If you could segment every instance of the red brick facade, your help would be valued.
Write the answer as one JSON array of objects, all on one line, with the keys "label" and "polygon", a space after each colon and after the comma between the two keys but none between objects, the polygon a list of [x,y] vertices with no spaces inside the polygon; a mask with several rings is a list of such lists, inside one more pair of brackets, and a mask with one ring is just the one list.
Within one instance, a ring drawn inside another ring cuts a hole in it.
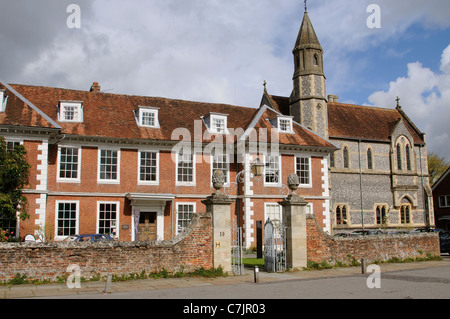
[{"label": "red brick facade", "polygon": [[434,205],[435,219],[436,227],[446,230],[450,230],[450,167],[433,186],[432,190],[433,192],[433,201]]},{"label": "red brick facade", "polygon": [[[265,221],[268,217],[281,218],[281,208],[277,203],[287,195],[286,181],[289,175],[303,172],[305,179],[298,192],[305,197],[321,226],[330,231],[328,171],[327,157],[330,151],[336,150],[333,144],[293,121],[288,132],[280,131],[276,120],[281,114],[266,105],[253,109],[234,106],[145,97],[110,94],[52,88],[1,84],[9,97],[5,112],[0,115],[0,136],[23,144],[27,150],[27,159],[31,166],[30,181],[25,193],[29,200],[28,212],[31,218],[18,223],[17,232],[21,240],[30,233],[45,240],[64,240],[69,234],[110,233],[121,241],[142,240],[143,229],[138,229],[146,223],[154,227],[152,240],[168,240],[175,237],[187,224],[193,213],[205,212],[205,208],[201,201],[214,192],[211,179],[213,170],[212,155],[218,150],[210,147],[218,144],[230,154],[225,165],[227,181],[224,190],[235,202],[231,207],[232,220],[244,228],[245,247],[256,245],[256,221]],[[194,164],[187,169],[177,166],[186,164],[177,157],[179,143],[185,138],[176,134],[177,130],[187,134],[192,148],[199,142],[200,148],[195,149]],[[273,180],[264,175],[258,179],[251,177],[250,167],[257,158],[264,164],[268,173],[273,175]],[[156,127],[146,127],[139,116],[144,104],[144,110],[155,115]],[[221,116],[227,131],[212,134],[212,116]],[[70,120],[63,120],[66,103],[76,105],[70,112]],[[259,142],[255,153],[250,143]],[[149,180],[142,179],[141,174],[152,175]],[[19,117],[21,113],[32,113],[26,118]],[[182,180],[187,173],[190,179]]]}]

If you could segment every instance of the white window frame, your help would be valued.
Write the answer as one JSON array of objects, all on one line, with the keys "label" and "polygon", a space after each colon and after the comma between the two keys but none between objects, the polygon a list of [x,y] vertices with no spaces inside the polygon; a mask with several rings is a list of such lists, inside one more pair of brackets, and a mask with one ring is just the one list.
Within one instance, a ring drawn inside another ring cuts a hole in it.
[{"label": "white window frame", "polygon": [[115,235],[108,234],[113,238],[118,239],[120,235],[119,233],[120,231],[119,223],[120,219],[120,202],[116,201],[97,201],[97,217],[96,232],[100,234],[100,207],[102,204],[109,205],[116,205],[116,212],[115,227],[116,231]]},{"label": "white window frame", "polygon": [[[5,141],[6,144],[10,143],[22,145],[23,147],[23,140],[19,138],[14,138],[4,137]],[[7,150],[12,150],[8,148],[8,147],[7,145]]]},{"label": "white window frame", "polygon": [[[160,153],[159,151],[151,150],[147,150],[141,149],[143,150],[139,150],[138,155],[138,177],[137,175],[138,181],[138,185],[159,185],[159,180],[160,160]],[[154,181],[141,180],[141,168],[142,164],[141,163],[141,159],[142,153],[152,153],[156,154],[156,180]]]},{"label": "white window frame", "polygon": [[[82,102],[68,101],[61,101],[59,107],[58,121],[60,122],[75,123],[79,123],[83,122],[83,109]],[[74,112],[74,118],[72,119],[67,119],[66,116],[66,107],[73,107],[75,111]]]},{"label": "white window frame", "polygon": [[[229,134],[227,123],[227,120],[228,116],[226,115],[214,114],[210,114],[210,119],[209,125],[210,123],[210,127],[209,129],[211,133],[224,134]],[[223,128],[219,129],[217,128],[216,121],[221,121],[223,126]]]},{"label": "white window frame", "polygon": [[[138,122],[140,126],[145,127],[154,128],[158,128],[160,127],[159,120],[159,108],[145,107],[139,107]],[[154,122],[153,125],[149,124],[144,124],[144,116],[147,112],[147,114],[152,114],[154,118]]]},{"label": "white window frame", "polygon": [[[110,148],[104,147],[106,148],[98,148],[98,157],[97,172],[98,170],[97,177],[97,182],[101,184],[120,184],[120,178],[121,150],[117,148]],[[101,155],[102,151],[113,151],[117,152],[117,178],[115,179],[101,179]]]},{"label": "white window frame", "polygon": [[80,204],[78,200],[72,201],[56,200],[55,203],[55,240],[60,241],[65,239],[69,237],[68,235],[58,235],[59,206],[61,204],[75,204],[76,206],[75,228],[75,234],[79,234],[79,214]]},{"label": "white window frame", "polygon": [[[281,155],[264,155],[264,186],[271,187],[278,187],[282,185],[282,159]],[[275,182],[268,182],[266,181],[266,177],[268,170],[267,165],[267,161],[269,157],[279,158],[278,159],[278,180]]]},{"label": "white window frame", "polygon": [[299,180],[300,182],[299,187],[306,188],[312,188],[312,170],[311,163],[312,165],[311,157],[310,155],[298,154],[295,156],[294,166],[295,164],[294,170],[297,175],[298,175],[298,171],[297,169],[299,162],[298,164],[298,160],[301,158],[309,160],[308,161],[309,170],[308,183],[302,183],[299,175]]},{"label": "white window frame", "polygon": [[[277,126],[278,132],[283,133],[293,133],[293,122],[292,117],[281,117],[281,116],[277,118]],[[287,121],[287,129],[282,129],[282,121]]]},{"label": "white window frame", "polygon": [[[279,211],[279,222],[283,222],[283,215],[282,206],[275,202],[268,202],[264,203],[264,223],[263,221],[264,225],[269,217],[269,209],[271,209],[271,207],[277,207]],[[273,221],[276,220],[271,218],[272,222]]]},{"label": "white window frame", "polygon": [[185,229],[180,229],[178,225],[179,219],[179,206],[185,205],[194,207],[192,211],[193,215],[196,214],[196,203],[194,202],[180,202],[176,203],[176,224],[175,222],[176,228],[176,235],[178,235]]},{"label": "white window frame", "polygon": [[[450,207],[450,195],[442,195],[438,197],[438,202],[439,208],[445,208]],[[442,197],[444,200],[444,205],[441,205],[441,201]]]},{"label": "white window frame", "polygon": [[[59,145],[58,149],[57,160],[57,182],[68,183],[80,183],[81,179],[81,164],[82,148],[80,147],[73,146]],[[64,178],[60,177],[61,161],[61,150],[62,148],[69,149],[77,149],[78,151],[77,175],[77,178]]]},{"label": "white window frame", "polygon": [[0,89],[0,112],[5,112],[6,108],[7,101],[8,97],[6,94],[6,90],[2,89]]},{"label": "white window frame", "polygon": [[193,176],[192,177],[192,181],[179,181],[178,168],[179,168],[180,158],[180,154],[181,153],[177,152],[176,157],[177,161],[176,162],[176,170],[175,174],[176,182],[176,186],[195,186],[196,184],[196,157],[195,153],[191,152],[188,154],[192,155],[192,164],[193,162],[192,172]]},{"label": "white window frame", "polygon": [[211,183],[211,187],[213,183],[212,181],[212,177],[214,172],[214,167],[215,159],[217,156],[221,156],[226,157],[226,173],[224,174],[226,179],[226,181],[224,185],[224,187],[229,187],[230,185],[230,159],[229,154],[221,153],[223,154],[217,155],[212,155],[211,153],[210,162],[210,169]]}]

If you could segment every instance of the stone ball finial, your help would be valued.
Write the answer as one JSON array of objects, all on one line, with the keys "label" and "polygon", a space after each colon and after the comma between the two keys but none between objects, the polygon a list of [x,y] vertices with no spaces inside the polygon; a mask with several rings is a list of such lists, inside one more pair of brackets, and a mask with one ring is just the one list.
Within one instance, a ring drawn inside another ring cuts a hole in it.
[{"label": "stone ball finial", "polygon": [[212,176],[212,180],[213,186],[216,190],[217,191],[224,187],[225,181],[225,176],[223,172],[224,171],[218,170],[214,171],[214,172]]},{"label": "stone ball finial", "polygon": [[288,181],[287,183],[290,190],[295,193],[296,189],[297,190],[300,183],[299,178],[297,174],[292,174],[288,176]]}]

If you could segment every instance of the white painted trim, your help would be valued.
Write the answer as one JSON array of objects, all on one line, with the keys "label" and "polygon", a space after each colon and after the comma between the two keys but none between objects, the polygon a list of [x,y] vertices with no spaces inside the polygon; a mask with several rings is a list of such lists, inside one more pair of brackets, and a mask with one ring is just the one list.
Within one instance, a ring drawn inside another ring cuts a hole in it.
[{"label": "white painted trim", "polygon": [[[97,155],[98,159],[97,166],[97,183],[100,184],[120,184],[120,176],[121,156],[121,149],[116,147],[99,147],[97,150]],[[113,180],[105,179],[101,179],[100,177],[101,169],[101,152],[104,151],[109,151],[117,151],[117,178]]]},{"label": "white painted trim", "polygon": [[99,223],[100,205],[103,204],[116,204],[116,233],[113,237],[117,239],[120,238],[120,214],[121,216],[120,207],[120,202],[118,201],[97,201],[97,206],[96,225],[96,233],[99,233]]},{"label": "white painted trim", "polygon": [[[58,145],[57,158],[57,182],[60,183],[80,183],[81,181],[81,168],[82,150],[81,146]],[[61,148],[67,148],[78,149],[78,165],[77,178],[61,178],[60,175],[61,154]]]},{"label": "white painted trim", "polygon": [[[160,165],[160,152],[156,150],[142,149],[138,149],[138,155],[137,162],[138,160],[137,183],[139,185],[159,185]],[[140,180],[141,162],[141,153],[156,153],[156,181],[144,181]]]},{"label": "white painted trim", "polygon": [[79,234],[79,226],[80,222],[79,215],[80,204],[79,200],[67,200],[69,201],[61,200],[56,200],[55,203],[55,214],[54,218],[55,224],[55,240],[57,241],[61,241],[69,237],[67,236],[59,236],[58,233],[58,217],[59,205],[60,203],[65,204],[76,204],[76,217],[75,234]]}]

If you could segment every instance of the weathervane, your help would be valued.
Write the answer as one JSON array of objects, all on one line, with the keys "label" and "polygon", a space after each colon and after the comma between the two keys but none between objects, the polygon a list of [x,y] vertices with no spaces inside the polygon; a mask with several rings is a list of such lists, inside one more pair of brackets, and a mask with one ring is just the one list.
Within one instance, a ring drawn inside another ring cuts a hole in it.
[{"label": "weathervane", "polygon": [[400,107],[400,103],[398,102],[400,102],[400,98],[397,96],[396,100],[397,102],[397,107]]},{"label": "weathervane", "polygon": [[305,5],[305,12],[307,12],[307,0],[304,1]]}]

